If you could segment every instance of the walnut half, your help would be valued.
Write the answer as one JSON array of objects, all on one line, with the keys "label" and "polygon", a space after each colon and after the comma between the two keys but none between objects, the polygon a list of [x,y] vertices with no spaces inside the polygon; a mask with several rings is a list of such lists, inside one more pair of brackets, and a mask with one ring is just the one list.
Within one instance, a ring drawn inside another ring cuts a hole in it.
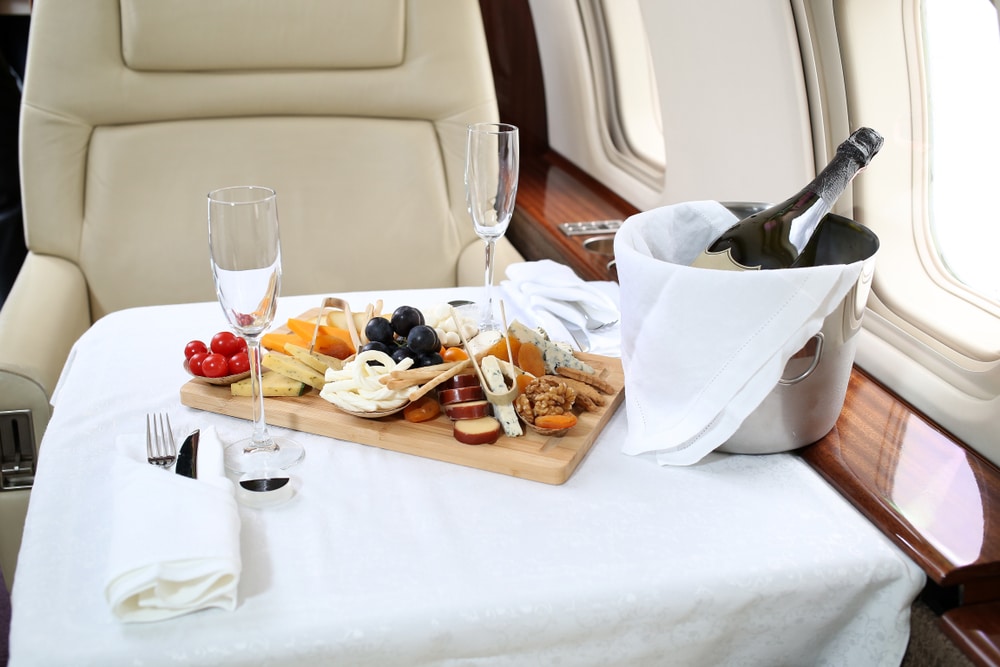
[{"label": "walnut half", "polygon": [[535,418],[544,415],[554,415],[563,414],[571,411],[577,396],[576,391],[565,383],[555,378],[548,376],[534,379],[525,387],[525,391],[515,399],[515,408],[523,420],[534,425]]}]

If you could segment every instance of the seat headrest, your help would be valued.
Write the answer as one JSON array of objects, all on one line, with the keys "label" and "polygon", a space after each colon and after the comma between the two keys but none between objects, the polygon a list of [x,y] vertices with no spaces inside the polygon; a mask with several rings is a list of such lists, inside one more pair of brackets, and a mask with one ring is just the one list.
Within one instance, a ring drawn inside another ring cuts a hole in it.
[{"label": "seat headrest", "polygon": [[[128,68],[147,71],[215,71],[265,69],[361,69],[394,67],[403,63],[405,40],[405,0],[209,0],[121,0],[123,59]],[[229,19],[238,15],[239,21]]]}]

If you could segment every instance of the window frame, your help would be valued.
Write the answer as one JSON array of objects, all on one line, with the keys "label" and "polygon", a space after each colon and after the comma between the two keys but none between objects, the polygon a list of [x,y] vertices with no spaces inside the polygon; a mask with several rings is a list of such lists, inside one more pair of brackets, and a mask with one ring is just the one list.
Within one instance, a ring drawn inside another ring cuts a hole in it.
[{"label": "window frame", "polygon": [[874,230],[882,241],[856,363],[994,463],[1000,462],[1000,445],[994,438],[1000,427],[1000,308],[958,281],[944,267],[933,244],[928,205],[929,142],[919,0],[792,0],[800,36],[817,147],[826,147],[822,160],[832,151],[835,140],[859,124],[883,129],[887,141],[875,164],[854,183],[852,198],[838,203],[838,212],[857,218]]}]

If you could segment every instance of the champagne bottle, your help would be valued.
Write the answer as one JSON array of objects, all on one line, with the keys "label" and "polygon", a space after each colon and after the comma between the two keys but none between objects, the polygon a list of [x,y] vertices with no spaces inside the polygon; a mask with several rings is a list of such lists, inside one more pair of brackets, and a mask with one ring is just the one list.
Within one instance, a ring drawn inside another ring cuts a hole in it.
[{"label": "champagne bottle", "polygon": [[882,146],[883,136],[869,128],[860,128],[839,146],[833,160],[803,189],[785,201],[741,220],[726,231],[695,259],[691,266],[731,270],[777,269],[810,266],[813,253],[806,252],[807,246],[821,221],[860,170],[866,167]]}]

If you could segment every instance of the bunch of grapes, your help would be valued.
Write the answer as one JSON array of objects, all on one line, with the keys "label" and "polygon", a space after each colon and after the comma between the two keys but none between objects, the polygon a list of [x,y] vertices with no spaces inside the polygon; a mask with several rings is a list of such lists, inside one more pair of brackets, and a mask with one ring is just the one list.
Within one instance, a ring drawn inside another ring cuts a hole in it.
[{"label": "bunch of grapes", "polygon": [[372,318],[367,324],[364,332],[368,341],[358,352],[374,349],[386,353],[397,363],[406,358],[412,358],[414,362],[413,367],[423,367],[444,363],[440,353],[441,345],[438,335],[434,328],[426,324],[424,316],[420,310],[414,307],[405,305],[397,308],[389,319],[382,317]]}]

